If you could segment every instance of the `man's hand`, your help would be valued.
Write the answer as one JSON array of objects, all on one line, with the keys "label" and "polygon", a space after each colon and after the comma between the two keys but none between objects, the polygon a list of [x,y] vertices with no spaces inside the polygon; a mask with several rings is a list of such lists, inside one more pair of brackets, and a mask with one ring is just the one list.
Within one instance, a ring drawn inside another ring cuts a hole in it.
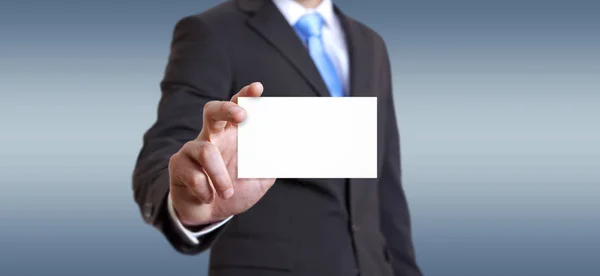
[{"label": "man's hand", "polygon": [[245,119],[246,113],[237,103],[238,97],[259,97],[263,91],[262,83],[253,83],[241,89],[230,101],[211,101],[205,105],[203,117],[203,128],[196,139],[187,143],[175,154],[171,158],[169,164],[170,186],[171,199],[179,219],[183,224],[191,226],[207,224],[225,219],[230,216],[246,211],[260,200],[274,183],[276,179],[237,179],[237,124]]}]

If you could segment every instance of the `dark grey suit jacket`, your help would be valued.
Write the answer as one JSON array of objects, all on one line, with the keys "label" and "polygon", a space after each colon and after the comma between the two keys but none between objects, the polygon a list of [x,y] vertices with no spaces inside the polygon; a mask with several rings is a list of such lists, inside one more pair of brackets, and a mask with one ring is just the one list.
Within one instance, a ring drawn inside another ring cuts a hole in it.
[{"label": "dark grey suit jacket", "polygon": [[[349,47],[351,96],[376,96],[378,100],[378,179],[279,179],[265,197],[247,212],[236,216],[222,228],[201,238],[201,244],[197,246],[188,245],[175,230],[168,217],[166,203],[169,186],[167,168],[170,156],[179,150],[184,143],[195,138],[202,128],[203,106],[210,100],[228,100],[242,87],[257,80],[265,84],[264,96],[329,96],[328,91],[302,42],[270,0],[238,0],[226,2],[204,13],[183,18],[176,25],[166,72],[161,84],[162,92],[156,123],[145,134],[143,147],[139,155],[133,177],[134,195],[145,221],[159,229],[176,250],[185,254],[197,254],[211,247],[209,275],[311,275],[416,276],[421,274],[415,260],[408,207],[401,183],[399,137],[393,101],[389,58],[383,39],[371,29],[345,15],[336,6],[336,12],[342,23]],[[334,122],[344,118],[329,118]]]}]

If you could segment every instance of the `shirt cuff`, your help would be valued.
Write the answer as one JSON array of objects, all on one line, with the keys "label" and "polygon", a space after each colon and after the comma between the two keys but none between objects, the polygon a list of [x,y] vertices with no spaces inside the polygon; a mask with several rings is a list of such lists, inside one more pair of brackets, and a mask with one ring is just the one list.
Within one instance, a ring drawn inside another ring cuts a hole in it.
[{"label": "shirt cuff", "polygon": [[169,216],[175,227],[178,233],[179,233],[190,243],[195,245],[199,244],[199,237],[207,234],[217,229],[229,221],[233,216],[228,217],[222,221],[214,223],[208,225],[203,229],[197,232],[191,231],[184,226],[178,218],[172,203],[171,195],[169,192],[167,205]]}]

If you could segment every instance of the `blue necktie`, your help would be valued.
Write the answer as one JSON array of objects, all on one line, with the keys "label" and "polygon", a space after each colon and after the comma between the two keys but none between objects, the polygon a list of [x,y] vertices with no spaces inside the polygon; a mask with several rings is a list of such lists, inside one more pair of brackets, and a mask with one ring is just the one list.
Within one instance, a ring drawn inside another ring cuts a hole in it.
[{"label": "blue necktie", "polygon": [[344,96],[343,86],[333,63],[325,49],[321,34],[324,22],[320,14],[316,13],[311,13],[303,16],[298,20],[294,27],[299,36],[306,42],[309,53],[322,77],[332,97],[340,97]]}]

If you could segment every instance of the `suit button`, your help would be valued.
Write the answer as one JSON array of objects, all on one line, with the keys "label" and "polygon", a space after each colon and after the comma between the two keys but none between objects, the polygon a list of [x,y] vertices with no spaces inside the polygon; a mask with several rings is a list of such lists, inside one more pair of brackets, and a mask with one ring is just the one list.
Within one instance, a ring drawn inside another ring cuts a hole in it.
[{"label": "suit button", "polygon": [[351,224],[353,225],[351,227],[353,232],[358,232],[359,231],[359,227],[355,224]]}]

